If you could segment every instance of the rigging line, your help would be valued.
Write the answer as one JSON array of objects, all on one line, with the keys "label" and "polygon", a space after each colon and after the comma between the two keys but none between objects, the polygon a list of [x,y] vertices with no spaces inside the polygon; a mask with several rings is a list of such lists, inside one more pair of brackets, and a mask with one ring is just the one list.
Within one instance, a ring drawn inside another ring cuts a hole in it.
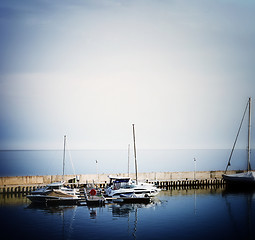
[{"label": "rigging line", "polygon": [[69,157],[73,171],[74,175],[76,175],[74,166],[73,161],[71,155],[71,153],[67,144],[66,143],[66,148],[68,152]]},{"label": "rigging line", "polygon": [[132,124],[133,128],[133,136],[134,146],[134,150],[135,164],[136,178],[136,184],[138,184],[138,174],[137,163],[136,152],[136,148],[135,133],[135,126],[136,125]]},{"label": "rigging line", "polygon": [[229,158],[228,163],[226,167],[225,172],[225,174],[228,168],[231,164],[230,163],[232,156],[233,152],[235,148],[236,143],[241,129],[245,115],[249,104],[249,100],[246,105],[244,113],[242,118],[241,123],[238,130],[237,135],[234,142],[231,153]]},{"label": "rigging line", "polygon": [[130,162],[130,144],[128,144],[128,178],[130,175],[130,168],[129,170]]},{"label": "rigging line", "polygon": [[65,168],[65,162],[66,154],[65,156],[66,148],[66,135],[64,135],[64,143],[63,158],[63,168],[62,181],[64,181],[64,177],[65,171],[64,172]]}]

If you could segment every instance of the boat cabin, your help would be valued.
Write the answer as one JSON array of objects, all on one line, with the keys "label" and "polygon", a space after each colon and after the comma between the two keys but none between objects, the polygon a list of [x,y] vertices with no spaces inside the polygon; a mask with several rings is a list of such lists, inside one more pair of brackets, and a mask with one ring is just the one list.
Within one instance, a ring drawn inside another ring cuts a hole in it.
[{"label": "boat cabin", "polygon": [[109,188],[110,187],[112,187],[114,189],[125,188],[129,188],[127,187],[132,186],[132,181],[130,177],[113,177],[109,176],[110,180]]},{"label": "boat cabin", "polygon": [[56,182],[49,184],[45,187],[47,187],[47,189],[52,189],[53,191],[53,189],[57,190],[62,188],[64,184],[64,182]]}]

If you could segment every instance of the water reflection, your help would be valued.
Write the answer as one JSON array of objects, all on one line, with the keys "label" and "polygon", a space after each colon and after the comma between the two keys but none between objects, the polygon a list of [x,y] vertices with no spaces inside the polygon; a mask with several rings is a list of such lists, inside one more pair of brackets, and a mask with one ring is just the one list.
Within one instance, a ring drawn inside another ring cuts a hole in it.
[{"label": "water reflection", "polygon": [[108,209],[111,211],[112,211],[112,216],[115,217],[126,217],[126,218],[130,216],[130,213],[134,213],[138,211],[138,209],[145,208],[151,208],[156,207],[156,206],[161,204],[161,201],[158,199],[153,199],[155,200],[150,203],[146,204],[140,204],[142,203],[137,204],[133,203],[134,204],[115,204],[109,205]]},{"label": "water reflection", "polygon": [[76,205],[60,206],[52,206],[40,205],[31,203],[31,204],[24,208],[27,209],[33,210],[35,211],[39,211],[43,212],[47,214],[58,214],[63,215],[65,211],[72,210],[74,211],[77,207]]},{"label": "water reflection", "polygon": [[[35,229],[39,230],[39,225],[40,225],[40,229],[41,227],[45,233],[49,232],[49,226],[47,225],[51,224],[52,230],[50,230],[50,234],[54,234],[53,233],[57,235],[56,239],[70,239],[73,234],[73,233],[75,226],[75,219],[77,211],[78,206],[76,205],[56,206],[52,206],[40,205],[31,203],[26,208],[25,206],[24,210],[29,212],[30,215],[32,210],[32,213],[33,211],[35,216],[40,216],[41,220],[41,224],[39,224],[34,226]],[[42,239],[46,239],[47,238],[37,236],[37,239],[41,237]],[[55,223],[57,223],[57,225],[52,225]],[[47,228],[44,226],[48,226]]]},{"label": "water reflection", "polygon": [[108,210],[112,212],[112,216],[115,218],[123,218],[127,219],[127,233],[132,236],[132,239],[137,239],[137,234],[139,218],[139,210],[143,208],[154,208],[162,202],[157,199],[154,199],[154,201],[150,203],[146,204],[114,204],[109,206],[108,209]]},{"label": "water reflection", "polygon": [[255,197],[255,190],[253,189],[246,189],[242,190],[238,189],[225,189],[222,194],[222,196],[225,200],[227,208],[230,221],[237,237],[244,240],[245,236],[243,235],[244,231],[247,236],[246,240],[247,239],[254,239],[255,235],[253,227],[255,223],[254,209]]},{"label": "water reflection", "polygon": [[110,203],[102,207],[74,206],[37,206],[24,202],[24,197],[6,196],[2,196],[2,204],[0,210],[1,222],[4,232],[10,232],[14,225],[16,229],[15,237],[9,239],[15,239],[24,237],[28,235],[31,236],[40,235],[40,239],[47,239],[47,236],[55,235],[55,239],[80,239],[80,236],[84,236],[88,239],[108,239],[193,239],[201,240],[204,239],[255,239],[255,196],[255,192],[234,192],[221,188],[217,189],[183,189],[162,191],[158,196],[159,200],[148,204],[134,204]]},{"label": "water reflection", "polygon": [[10,193],[8,194],[0,194],[0,206],[13,205],[20,205],[29,204],[30,202],[23,194],[19,193]]}]

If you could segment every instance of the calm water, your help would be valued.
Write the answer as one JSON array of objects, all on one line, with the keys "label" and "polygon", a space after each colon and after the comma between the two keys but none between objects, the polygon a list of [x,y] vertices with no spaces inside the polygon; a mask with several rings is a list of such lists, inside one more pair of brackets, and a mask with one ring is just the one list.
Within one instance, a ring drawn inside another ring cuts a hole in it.
[{"label": "calm water", "polygon": [[[196,169],[199,171],[224,170],[228,161],[230,150],[226,149],[205,149],[201,150],[193,149],[181,149],[177,150],[137,150],[138,172],[185,171],[194,171],[194,158],[196,158]],[[54,175],[62,175],[62,165],[63,151],[50,150],[45,150],[39,151],[36,150],[32,151],[0,151],[0,176]],[[128,154],[127,150],[75,150],[66,152],[66,161],[65,174],[88,174],[103,173],[119,173],[128,171]],[[236,149],[233,155],[233,159],[231,163],[231,169],[237,170],[246,168],[246,151]],[[130,172],[134,172],[134,161],[132,152],[130,153]],[[251,165],[255,168],[254,159],[254,151],[251,152]],[[96,166],[96,159],[98,163]]]},{"label": "calm water", "polygon": [[154,203],[147,205],[138,205],[134,204],[122,205],[117,204],[91,209],[85,206],[39,208],[31,207],[28,200],[23,197],[7,196],[0,195],[0,213],[1,239],[204,239],[255,239],[255,193],[225,193],[223,189],[213,189],[209,190],[201,189],[195,189],[193,190],[174,190],[162,191]]}]

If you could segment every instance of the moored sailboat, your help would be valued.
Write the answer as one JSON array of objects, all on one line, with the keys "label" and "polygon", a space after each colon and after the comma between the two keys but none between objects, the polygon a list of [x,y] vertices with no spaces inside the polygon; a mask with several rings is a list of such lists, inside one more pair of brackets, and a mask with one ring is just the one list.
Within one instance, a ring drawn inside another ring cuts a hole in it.
[{"label": "moored sailboat", "polygon": [[117,177],[109,176],[110,180],[110,182],[109,187],[105,189],[105,192],[108,197],[122,198],[128,198],[128,195],[133,198],[136,196],[136,199],[131,199],[137,201],[139,197],[140,198],[148,198],[156,196],[160,191],[161,190],[154,185],[149,183],[144,183],[138,182],[138,172],[136,154],[135,129],[133,123],[133,136],[134,146],[135,168],[135,174],[136,178],[137,179],[133,180],[129,177]]},{"label": "moored sailboat", "polygon": [[55,205],[64,204],[76,204],[79,202],[80,198],[80,194],[79,189],[75,188],[69,188],[64,186],[65,182],[64,181],[65,157],[66,140],[66,136],[64,136],[64,142],[63,163],[63,170],[62,181],[49,184],[42,188],[37,189],[26,196],[32,203],[41,204],[57,204]]},{"label": "moored sailboat", "polygon": [[[225,174],[223,174],[223,179],[226,181],[227,187],[240,188],[238,187],[245,188],[255,188],[255,172],[251,170],[251,166],[250,162],[251,156],[250,142],[251,136],[251,98],[249,98],[249,99],[245,108],[245,109],[239,129],[231,152],[227,166],[225,172]],[[247,158],[247,168],[245,172],[233,174],[230,175],[226,174],[228,168],[231,164],[230,163],[231,159],[240,131],[245,116],[247,111],[247,109],[249,109],[248,126],[248,137]]]}]

